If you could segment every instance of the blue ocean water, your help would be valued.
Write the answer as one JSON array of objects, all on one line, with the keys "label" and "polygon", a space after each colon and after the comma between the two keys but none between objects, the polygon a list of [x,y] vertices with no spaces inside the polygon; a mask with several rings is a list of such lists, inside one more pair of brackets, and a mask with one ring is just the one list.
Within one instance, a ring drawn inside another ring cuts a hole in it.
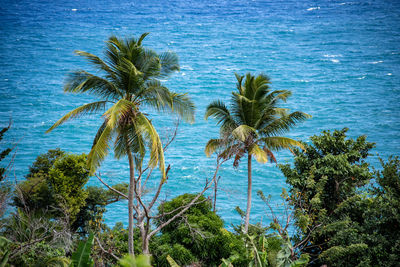
[{"label": "blue ocean water", "polygon": [[[180,56],[181,71],[164,83],[172,90],[188,93],[197,105],[196,122],[192,125],[180,123],[178,136],[166,154],[166,163],[171,165],[170,178],[161,198],[167,199],[183,193],[200,191],[206,178],[211,178],[216,160],[205,157],[203,150],[208,139],[219,136],[215,121],[203,121],[206,105],[216,98],[228,102],[235,85],[234,73],[266,73],[271,77],[273,89],[290,89],[294,94],[285,106],[294,110],[300,110],[311,114],[313,118],[295,128],[288,136],[302,140],[323,130],[350,127],[349,135],[353,137],[364,134],[377,145],[373,152],[385,158],[392,154],[400,153],[400,1],[268,1],[252,0],[208,1],[202,0],[166,1],[93,1],[8,1],[0,0],[0,126],[6,125],[11,116],[14,124],[6,140],[19,143],[11,179],[22,180],[30,165],[38,155],[56,147],[75,153],[88,153],[95,133],[100,123],[100,117],[92,117],[69,123],[48,134],[43,133],[62,115],[79,105],[94,100],[89,96],[64,94],[62,90],[63,81],[69,71],[77,69],[91,69],[86,62],[73,54],[73,50],[83,50],[101,56],[105,40],[112,34],[123,36],[139,35],[144,32],[151,32],[143,44],[160,52],[168,50],[175,51]],[[220,191],[217,204],[218,211],[227,224],[240,222],[240,216],[234,212],[235,205],[245,209],[246,203],[247,170],[244,163],[237,171],[227,162],[221,172]],[[278,203],[281,188],[285,186],[285,179],[276,166],[254,164],[254,192],[261,189]],[[110,184],[127,181],[128,173],[127,159],[118,161],[109,156],[100,171]],[[126,202],[112,205],[106,215],[106,222],[111,226],[118,221],[127,222]],[[264,204],[254,195],[252,214],[252,222],[266,222],[270,219]],[[149,112],[162,136],[173,123],[171,117]],[[291,162],[290,153],[284,152],[276,154],[280,163]],[[373,166],[378,166],[376,156],[369,159]],[[157,176],[150,182],[150,189],[156,186]],[[99,184],[95,179],[91,179],[90,184]]]}]

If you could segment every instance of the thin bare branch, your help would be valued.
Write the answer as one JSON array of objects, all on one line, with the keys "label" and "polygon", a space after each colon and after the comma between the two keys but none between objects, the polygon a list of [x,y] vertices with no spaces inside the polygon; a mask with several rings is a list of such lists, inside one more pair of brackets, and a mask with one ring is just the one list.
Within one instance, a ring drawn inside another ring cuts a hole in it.
[{"label": "thin bare branch", "polygon": [[222,161],[221,162],[218,158],[217,161],[217,165],[213,177],[211,181],[207,181],[202,191],[195,196],[189,203],[185,205],[183,209],[168,220],[161,224],[149,234],[147,238],[149,239],[164,227],[166,226],[179,217],[185,212],[192,206],[193,206],[196,201],[203,195],[205,191],[209,189],[215,181],[218,172],[220,167],[224,162],[228,160],[229,159],[222,159]]},{"label": "thin bare branch", "polygon": [[[154,219],[155,219],[165,216],[172,214],[179,211],[180,210],[186,207],[186,204],[185,206],[181,206],[169,212],[164,212],[161,214],[154,216],[150,217]],[[193,203],[192,207],[193,206],[200,204],[209,200],[207,197],[206,199],[204,199],[200,201]]]},{"label": "thin bare branch", "polygon": [[169,177],[168,178],[168,173],[171,167],[170,166],[169,164],[166,170],[166,178],[164,182],[162,179],[161,179],[157,190],[155,195],[154,196],[148,207],[150,208],[148,209],[151,209],[158,198],[162,188],[163,184],[167,181]]},{"label": "thin bare branch", "polygon": [[100,174],[98,175],[96,172],[95,175],[99,180],[102,183],[109,189],[114,192],[127,199],[128,199],[128,196],[114,188],[110,186],[102,180]]},{"label": "thin bare branch", "polygon": [[95,238],[95,239],[99,246],[100,250],[104,253],[108,254],[114,258],[114,259],[118,261],[121,259],[118,257],[110,251],[105,250],[101,244],[100,240],[96,237]]}]

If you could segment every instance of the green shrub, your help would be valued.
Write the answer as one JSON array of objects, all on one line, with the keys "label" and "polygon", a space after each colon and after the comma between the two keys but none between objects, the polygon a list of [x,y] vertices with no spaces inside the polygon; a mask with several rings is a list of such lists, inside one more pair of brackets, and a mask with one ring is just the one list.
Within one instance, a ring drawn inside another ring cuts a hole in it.
[{"label": "green shrub", "polygon": [[[200,197],[196,204],[180,217],[161,230],[161,236],[154,239],[151,245],[151,250],[153,254],[156,265],[165,266],[168,253],[179,265],[186,265],[192,262],[197,262],[207,266],[218,266],[221,262],[222,258],[229,258],[232,254],[244,252],[244,243],[232,233],[223,228],[224,225],[222,219],[211,210],[211,202],[204,197]],[[196,196],[193,194],[184,194],[160,205],[158,209],[160,215],[170,212],[190,202]],[[156,219],[156,224],[158,225],[172,217],[176,213],[172,213]]]}]

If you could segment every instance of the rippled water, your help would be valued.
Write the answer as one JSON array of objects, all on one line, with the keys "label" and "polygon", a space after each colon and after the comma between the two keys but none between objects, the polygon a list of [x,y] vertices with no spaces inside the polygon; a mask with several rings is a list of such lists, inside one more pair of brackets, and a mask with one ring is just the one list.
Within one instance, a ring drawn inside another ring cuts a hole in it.
[{"label": "rippled water", "polygon": [[[62,86],[66,73],[77,68],[90,69],[84,60],[74,55],[73,50],[82,50],[101,55],[105,40],[112,34],[120,36],[138,35],[144,32],[151,32],[143,44],[158,51],[173,50],[180,56],[181,71],[165,82],[171,90],[188,93],[197,105],[196,124],[181,124],[178,136],[166,155],[166,160],[172,167],[164,196],[168,198],[187,192],[197,192],[213,171],[214,161],[205,157],[203,149],[208,139],[219,135],[214,121],[204,121],[203,117],[207,103],[218,98],[228,102],[235,85],[234,72],[266,73],[271,77],[273,89],[289,89],[294,93],[286,107],[312,114],[313,118],[293,130],[289,136],[303,140],[325,129],[349,127],[351,137],[366,134],[369,141],[378,142],[374,152],[386,158],[400,150],[400,3],[396,1],[317,1],[250,1],[55,1],[56,3],[41,1],[0,1],[0,124],[5,125],[11,116],[14,123],[8,139],[19,143],[15,164],[15,175],[21,180],[28,167],[38,155],[56,147],[75,153],[89,153],[92,139],[100,122],[99,116],[66,124],[50,134],[43,134],[58,118],[78,105],[93,100],[89,97],[63,94]],[[246,168],[244,163],[236,172],[229,163],[223,168],[218,201],[219,213],[227,223],[238,223],[241,218],[233,211],[236,204],[245,209],[246,202]],[[276,166],[254,164],[254,191],[261,189],[278,201],[281,188],[285,186],[284,178]],[[116,161],[109,156],[100,170],[110,183],[125,181],[128,174],[127,160]],[[118,221],[126,221],[126,202],[111,206],[105,220],[111,225]],[[252,221],[268,221],[264,205],[254,196]],[[171,118],[150,112],[160,132],[173,124]],[[278,153],[280,163],[292,160],[288,153]],[[372,165],[377,165],[376,157],[371,159]]]}]

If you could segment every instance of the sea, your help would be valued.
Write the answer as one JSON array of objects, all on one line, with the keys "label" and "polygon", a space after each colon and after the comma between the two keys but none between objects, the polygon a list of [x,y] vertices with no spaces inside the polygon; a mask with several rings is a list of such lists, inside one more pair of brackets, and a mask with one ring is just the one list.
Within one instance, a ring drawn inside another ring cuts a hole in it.
[{"label": "sea", "polygon": [[[203,148],[209,139],[218,137],[219,130],[214,119],[204,120],[205,107],[212,101],[219,99],[227,103],[236,87],[235,73],[267,74],[270,78],[272,90],[290,89],[292,96],[282,107],[311,114],[312,118],[296,126],[286,136],[309,143],[309,136],[320,134],[324,130],[349,128],[348,136],[352,138],[363,135],[376,144],[368,160],[372,166],[379,169],[379,156],[386,160],[392,155],[399,155],[400,145],[400,1],[388,0],[368,1],[288,0],[260,1],[237,0],[221,1],[192,0],[132,1],[88,0],[82,1],[0,0],[0,126],[5,127],[12,119],[12,125],[0,147],[15,146],[12,155],[1,163],[12,162],[8,177],[11,182],[22,181],[35,157],[57,147],[72,153],[89,153],[95,133],[102,120],[101,115],[86,117],[67,123],[48,134],[44,132],[62,116],[77,106],[97,99],[89,95],[76,95],[63,93],[63,85],[68,72],[81,69],[100,74],[82,58],[74,54],[74,50],[82,50],[103,57],[105,42],[112,34],[121,37],[139,37],[142,33],[150,32],[142,44],[158,52],[173,51],[179,55],[181,70],[162,82],[171,90],[188,94],[196,106],[196,121],[192,124],[180,122],[177,135],[165,154],[166,164],[170,166],[169,178],[160,196],[160,201],[168,200],[181,194],[199,192],[212,177],[216,164],[215,157],[206,158]],[[251,222],[266,225],[271,221],[271,211],[256,194],[259,189],[271,197],[271,204],[277,216],[285,218],[285,207],[280,196],[283,188],[287,188],[285,178],[274,163],[260,164],[253,162],[253,199]],[[235,210],[236,206],[246,209],[247,175],[246,160],[242,161],[237,169],[233,169],[232,162],[226,162],[219,173],[217,212],[223,219],[228,228],[241,223],[241,217]],[[102,177],[110,184],[128,182],[128,163],[126,157],[116,161],[111,151],[99,170]],[[166,138],[174,129],[176,117],[144,108],[162,138]],[[127,202],[123,201],[109,205],[104,221],[111,227],[117,222],[127,223]],[[280,151],[275,153],[279,164],[293,163],[293,156],[288,151]],[[156,170],[148,182],[148,199],[153,194],[160,177]],[[102,186],[93,176],[87,184]]]}]

